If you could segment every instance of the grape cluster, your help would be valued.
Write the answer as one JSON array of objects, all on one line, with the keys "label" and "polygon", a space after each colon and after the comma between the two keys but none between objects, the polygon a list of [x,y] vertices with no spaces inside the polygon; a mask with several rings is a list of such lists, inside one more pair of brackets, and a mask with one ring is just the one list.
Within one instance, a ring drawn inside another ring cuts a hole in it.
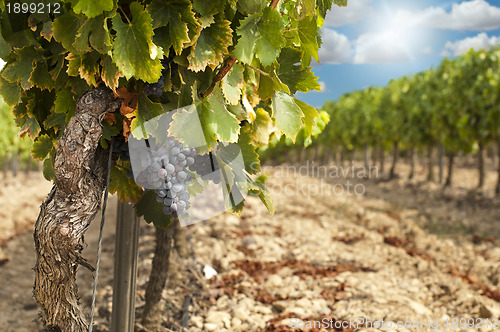
[{"label": "grape cluster", "polygon": [[162,90],[163,88],[165,83],[164,76],[161,76],[159,80],[155,83],[145,83],[144,86],[144,93],[149,96],[150,95],[157,96],[155,97],[160,97],[162,94]]},{"label": "grape cluster", "polygon": [[168,57],[164,57],[161,61],[163,67],[162,71],[162,75],[159,80],[155,83],[145,83],[143,89],[144,93],[148,96],[152,95],[158,97],[162,96],[162,90],[165,84],[165,75],[171,73],[167,69],[171,65],[173,60],[175,56],[175,51],[172,49],[170,49]]},{"label": "grape cluster", "polygon": [[150,156],[141,159],[142,167],[145,169],[136,176],[136,182],[144,187],[152,187],[156,188],[157,201],[164,204],[163,212],[168,215],[171,214],[175,217],[186,213],[189,206],[189,200],[190,196],[187,190],[187,184],[191,179],[191,173],[187,168],[195,163],[196,150],[193,148],[184,147],[183,144],[177,141],[173,138],[169,137],[164,144],[156,150],[150,152]]},{"label": "grape cluster", "polygon": [[216,157],[211,154],[213,153],[207,153],[209,154],[197,155],[194,158],[194,163],[188,168],[192,171],[200,175],[203,180],[212,180],[215,184],[219,184],[221,180],[220,172],[219,171],[219,166]]}]

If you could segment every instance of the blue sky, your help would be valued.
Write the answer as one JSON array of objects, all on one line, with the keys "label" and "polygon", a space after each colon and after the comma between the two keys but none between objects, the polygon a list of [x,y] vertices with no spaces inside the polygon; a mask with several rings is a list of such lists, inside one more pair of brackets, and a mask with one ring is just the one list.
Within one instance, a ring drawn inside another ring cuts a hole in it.
[{"label": "blue sky", "polygon": [[342,8],[334,6],[327,16],[323,29],[323,44],[320,50],[320,64],[315,64],[313,70],[321,82],[323,91],[305,94],[299,93],[296,97],[316,107],[322,106],[326,100],[334,100],[344,93],[354,90],[362,89],[370,85],[383,86],[392,78],[418,72],[439,64],[444,57],[454,57],[472,47],[476,49],[486,48],[500,43],[500,1],[484,0],[451,1],[437,0],[348,0],[348,6]]}]

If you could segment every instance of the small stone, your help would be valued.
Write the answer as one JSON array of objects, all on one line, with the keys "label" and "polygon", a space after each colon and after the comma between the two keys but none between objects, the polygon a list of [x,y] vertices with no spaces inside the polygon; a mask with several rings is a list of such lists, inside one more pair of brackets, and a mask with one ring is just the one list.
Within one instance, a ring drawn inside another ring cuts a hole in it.
[{"label": "small stone", "polygon": [[267,314],[272,314],[272,309],[268,307],[262,305],[258,305],[253,308],[253,312],[266,315]]},{"label": "small stone", "polygon": [[294,313],[298,318],[302,317],[306,317],[307,315],[307,313],[305,309],[301,307],[288,307],[285,311],[284,313]]},{"label": "small stone", "polygon": [[[243,308],[238,306],[233,311],[233,315],[234,317],[239,319],[242,321],[243,321],[247,320],[249,313],[248,311]],[[240,323],[241,325],[241,322]]]},{"label": "small stone", "polygon": [[217,324],[210,323],[206,323],[204,326],[204,328],[208,331],[214,331],[218,329],[218,328]]},{"label": "small stone", "polygon": [[238,329],[242,324],[242,320],[238,319],[240,318],[234,317],[233,317],[231,321],[231,325],[234,330]]},{"label": "small stone", "polygon": [[318,314],[322,316],[326,316],[330,314],[331,313],[331,309],[327,307],[325,307],[321,308],[318,312]]},{"label": "small stone", "polygon": [[486,306],[483,304],[482,303],[479,309],[479,316],[482,318],[492,318],[494,315],[491,309]]},{"label": "small stone", "polygon": [[287,301],[277,301],[273,303],[273,308],[277,311],[281,313],[282,312],[289,306],[289,302]]},{"label": "small stone", "polygon": [[231,317],[228,312],[218,311],[210,311],[207,315],[205,319],[206,323],[212,323],[221,326],[226,323],[224,322],[226,321],[230,321]]},{"label": "small stone", "polygon": [[242,244],[242,245],[246,247],[252,245],[252,244],[256,244],[257,242],[256,238],[252,236],[250,236],[246,238],[245,239]]},{"label": "small stone", "polygon": [[194,316],[190,318],[190,322],[196,327],[201,328],[203,327],[203,318],[199,316]]},{"label": "small stone", "polygon": [[269,277],[265,284],[265,288],[268,289],[273,289],[281,287],[283,284],[283,280],[279,275],[275,274],[274,274],[270,276]]}]

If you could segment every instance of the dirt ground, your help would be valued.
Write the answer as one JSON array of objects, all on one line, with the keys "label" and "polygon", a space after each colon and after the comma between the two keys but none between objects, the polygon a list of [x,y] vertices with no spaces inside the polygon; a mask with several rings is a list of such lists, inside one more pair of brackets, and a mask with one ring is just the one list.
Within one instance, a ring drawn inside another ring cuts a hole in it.
[{"label": "dirt ground", "polygon": [[[337,331],[477,331],[500,331],[500,199],[492,196],[497,174],[488,172],[485,190],[475,191],[476,170],[467,168],[456,169],[453,187],[443,190],[439,184],[425,181],[425,169],[419,165],[414,180],[407,181],[408,166],[401,163],[398,167],[399,179],[385,182],[385,175],[373,173],[371,177],[333,175],[334,167],[314,171],[298,167],[266,167],[277,211],[274,216],[269,215],[257,197],[249,197],[241,218],[225,214],[188,227],[189,242],[194,250],[191,257],[183,260],[174,253],[172,270],[163,296],[165,300],[164,331],[181,331],[182,316],[188,317],[188,331],[319,331],[344,323]],[[33,279],[34,255],[32,229],[41,202],[51,187],[38,173],[0,181],[0,240],[4,239],[0,252],[0,323],[4,331],[36,331],[37,308],[31,296]],[[108,208],[99,285],[97,316],[98,331],[108,331],[112,296],[112,273],[116,198],[111,196]],[[141,229],[136,305],[139,318],[144,304],[144,289],[150,269],[154,246],[154,229],[143,222]],[[92,275],[80,268],[80,288],[83,306],[88,309],[90,302]],[[96,220],[87,234],[85,254],[91,262],[95,260],[98,224]],[[206,279],[203,271],[208,265],[218,271],[215,277]],[[191,295],[188,310],[184,309],[186,294]],[[315,329],[308,329],[315,320]]]}]

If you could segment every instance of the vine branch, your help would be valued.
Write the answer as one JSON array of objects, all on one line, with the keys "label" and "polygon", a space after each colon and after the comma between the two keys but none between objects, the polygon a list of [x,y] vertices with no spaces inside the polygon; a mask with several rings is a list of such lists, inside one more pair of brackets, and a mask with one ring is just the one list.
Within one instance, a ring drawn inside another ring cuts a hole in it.
[{"label": "vine branch", "polygon": [[229,57],[225,59],[223,66],[222,66],[217,74],[213,79],[211,85],[203,92],[198,95],[200,99],[202,99],[209,95],[213,90],[216,84],[224,78],[234,65],[236,63],[237,59],[233,56],[229,56]]}]

